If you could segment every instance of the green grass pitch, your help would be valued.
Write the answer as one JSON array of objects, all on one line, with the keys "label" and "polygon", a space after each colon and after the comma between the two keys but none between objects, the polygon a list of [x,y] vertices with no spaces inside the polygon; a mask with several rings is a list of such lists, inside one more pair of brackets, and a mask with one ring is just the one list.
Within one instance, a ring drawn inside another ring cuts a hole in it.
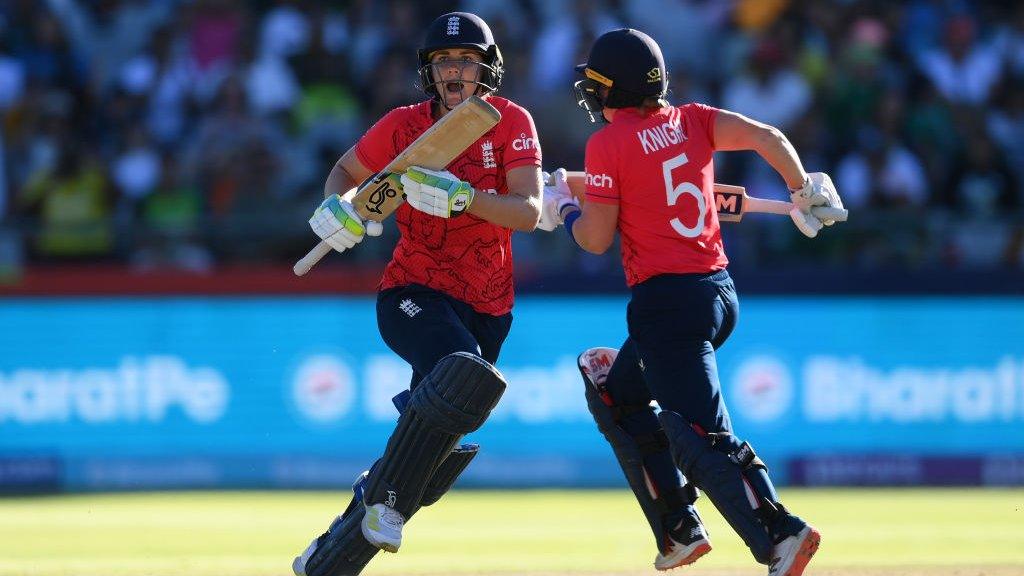
[{"label": "green grass pitch", "polygon": [[[171,492],[0,498],[0,576],[237,576],[289,575],[291,559],[348,503],[344,492]],[[552,576],[568,574],[619,576],[655,574],[653,540],[631,494],[623,490],[581,491],[456,491],[418,516],[406,528],[405,543],[399,555],[379,554],[364,574],[511,574]],[[806,573],[839,576],[867,575],[1024,576],[1024,489],[953,489],[829,490],[785,490],[782,497],[789,507],[819,527],[823,536],[822,547]],[[715,549],[694,566],[677,570],[674,574],[737,576],[765,574],[705,498],[699,501]]]}]

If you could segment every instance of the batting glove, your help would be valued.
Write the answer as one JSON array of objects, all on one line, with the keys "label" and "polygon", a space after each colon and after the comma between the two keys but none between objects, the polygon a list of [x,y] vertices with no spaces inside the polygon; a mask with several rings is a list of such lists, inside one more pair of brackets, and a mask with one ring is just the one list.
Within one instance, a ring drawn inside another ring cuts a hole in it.
[{"label": "batting glove", "polygon": [[475,196],[475,192],[471,185],[447,171],[435,171],[415,166],[409,168],[401,177],[402,186],[408,203],[415,209],[434,216],[449,218],[462,214],[469,208]]},{"label": "batting glove", "polygon": [[370,220],[364,223],[355,210],[351,203],[343,199],[337,194],[333,194],[322,202],[314,212],[309,221],[310,226],[316,234],[336,251],[341,252],[353,247],[361,241],[365,235],[379,236],[383,228],[380,223]]},{"label": "batting glove", "polygon": [[567,174],[565,168],[560,168],[550,175],[545,175],[545,182],[542,206],[541,217],[537,227],[542,230],[551,231],[563,224],[561,209],[569,203],[579,206],[573,197],[567,182]]},{"label": "batting glove", "polygon": [[795,207],[790,212],[791,218],[796,226],[804,235],[813,238],[823,226],[846,221],[849,212],[844,208],[841,200],[830,177],[826,173],[816,172],[808,174],[801,189],[791,191],[791,200]]}]

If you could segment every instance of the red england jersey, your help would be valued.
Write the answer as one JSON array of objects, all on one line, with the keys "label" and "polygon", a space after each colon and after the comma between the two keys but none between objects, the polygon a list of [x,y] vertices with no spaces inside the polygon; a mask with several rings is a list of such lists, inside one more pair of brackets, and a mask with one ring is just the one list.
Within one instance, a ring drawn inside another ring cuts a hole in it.
[{"label": "red england jersey", "polygon": [[[511,230],[468,214],[449,219],[427,215],[403,203],[394,214],[401,235],[379,285],[380,289],[413,284],[425,285],[470,305],[475,311],[493,315],[509,313],[513,303]],[[541,153],[533,119],[525,109],[504,98],[490,96],[486,99],[503,115],[498,124],[465,151],[446,168],[456,176],[470,183],[478,194],[507,194],[506,172],[518,166],[541,166]],[[431,113],[431,101],[392,110],[371,127],[356,145],[357,158],[370,170],[378,172],[434,123]]]},{"label": "red england jersey", "polygon": [[717,109],[702,104],[693,103],[678,107],[667,107],[646,115],[635,109],[617,109],[611,123],[592,135],[586,146],[586,201],[620,206],[617,227],[620,233],[622,258],[628,286],[632,286],[653,276],[668,273],[705,273],[724,269],[728,263],[723,247],[713,192],[714,174],[712,155],[714,149],[713,130]]}]

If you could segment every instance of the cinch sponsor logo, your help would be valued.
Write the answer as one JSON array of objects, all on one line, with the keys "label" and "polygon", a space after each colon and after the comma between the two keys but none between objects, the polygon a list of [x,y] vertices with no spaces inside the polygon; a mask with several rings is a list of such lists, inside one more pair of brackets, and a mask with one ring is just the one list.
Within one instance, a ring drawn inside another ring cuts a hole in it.
[{"label": "cinch sponsor logo", "polygon": [[647,154],[663,149],[671,145],[678,144],[686,140],[686,138],[676,120],[675,123],[666,122],[652,128],[646,128],[636,133],[640,141],[644,153]]},{"label": "cinch sponsor logo", "polygon": [[519,138],[512,141],[512,148],[517,151],[522,151],[531,149],[536,146],[536,140],[531,137],[527,137],[526,133],[521,133]]},{"label": "cinch sponsor logo", "polygon": [[587,173],[585,177],[586,185],[597,188],[610,188],[614,186],[613,179],[609,176],[605,174],[591,174]]},{"label": "cinch sponsor logo", "polygon": [[292,381],[292,398],[300,413],[310,420],[323,423],[339,420],[350,412],[354,401],[356,385],[352,372],[346,363],[333,356],[321,355],[308,358],[300,365]]},{"label": "cinch sponsor logo", "polygon": [[806,418],[813,422],[883,422],[901,424],[953,421],[967,423],[1024,421],[1024,361],[1007,355],[991,366],[939,367],[896,366],[888,369],[877,368],[857,357],[816,356],[809,359],[803,367],[802,378],[804,384],[803,407]]},{"label": "cinch sponsor logo", "polygon": [[224,414],[228,405],[229,387],[227,380],[219,371],[209,367],[190,368],[177,356],[148,356],[143,358],[123,357],[118,366],[109,368],[90,367],[78,369],[15,369],[6,373],[0,371],[0,423],[11,422],[29,425],[62,423],[77,421],[93,424],[132,422],[162,422],[173,410],[178,410],[190,421],[206,424],[219,420]]}]

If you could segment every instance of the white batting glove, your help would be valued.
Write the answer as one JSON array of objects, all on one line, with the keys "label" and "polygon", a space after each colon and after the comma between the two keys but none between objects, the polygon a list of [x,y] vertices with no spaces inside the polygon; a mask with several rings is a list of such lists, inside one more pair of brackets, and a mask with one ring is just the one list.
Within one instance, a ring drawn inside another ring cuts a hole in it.
[{"label": "white batting glove", "polygon": [[567,182],[567,174],[565,168],[560,168],[550,175],[545,173],[545,182],[542,206],[541,217],[537,227],[545,231],[552,231],[563,223],[560,210],[568,203],[578,206],[578,202],[573,197]]},{"label": "white batting glove", "polygon": [[803,186],[799,189],[791,192],[791,199],[795,207],[790,212],[791,218],[798,229],[806,236],[814,238],[823,226],[845,221],[848,216],[848,211],[844,209],[842,202],[830,177],[826,173],[816,172],[809,174]]},{"label": "white batting glove", "polygon": [[358,215],[350,202],[344,200],[337,194],[333,194],[322,202],[309,220],[309,224],[315,233],[336,251],[343,252],[361,242],[365,235],[378,236],[382,233],[383,227],[380,223],[370,220],[364,223]]},{"label": "white batting glove", "polygon": [[469,208],[475,196],[475,192],[471,185],[447,171],[435,171],[415,166],[409,168],[401,177],[402,186],[408,203],[415,209],[438,217],[449,218],[462,214]]}]

